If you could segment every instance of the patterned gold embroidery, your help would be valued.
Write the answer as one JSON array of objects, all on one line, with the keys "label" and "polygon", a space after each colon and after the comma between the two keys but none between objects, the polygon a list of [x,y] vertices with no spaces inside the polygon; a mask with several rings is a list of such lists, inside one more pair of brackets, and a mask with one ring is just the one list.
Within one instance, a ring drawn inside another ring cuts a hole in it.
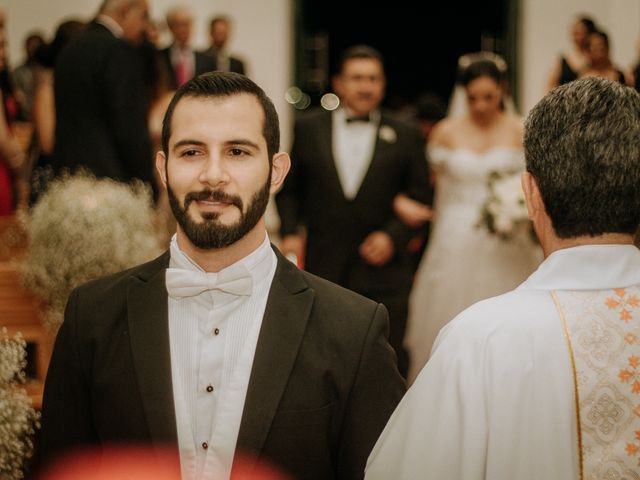
[{"label": "patterned gold embroidery", "polygon": [[578,440],[580,459],[580,475],[589,480],[640,479],[640,402],[640,324],[634,316],[640,304],[640,287],[635,286],[606,292],[599,291],[551,292],[565,332],[574,375],[574,383],[578,420]]},{"label": "patterned gold embroidery", "polygon": [[620,319],[628,323],[632,318],[632,314],[631,310],[640,306],[640,302],[636,295],[632,295],[626,296],[626,289],[621,288],[613,290],[617,298],[613,297],[608,297],[605,303],[610,310],[619,309]]},{"label": "patterned gold embroidery", "polygon": [[624,411],[611,396],[605,393],[598,399],[588,413],[587,416],[600,431],[606,436],[610,435],[620,421],[624,416]]},{"label": "patterned gold embroidery", "polygon": [[[625,450],[626,450],[628,456],[638,456],[638,464],[640,467],[640,443],[639,444],[633,443],[627,443]],[[635,434],[636,440],[640,442],[640,435],[640,431],[636,431]]]},{"label": "patterned gold embroidery", "polygon": [[637,368],[640,364],[640,357],[639,357],[633,355],[629,357],[628,362],[631,369],[621,369],[619,375],[619,379],[624,383],[631,383],[633,393],[640,394],[640,369]]}]

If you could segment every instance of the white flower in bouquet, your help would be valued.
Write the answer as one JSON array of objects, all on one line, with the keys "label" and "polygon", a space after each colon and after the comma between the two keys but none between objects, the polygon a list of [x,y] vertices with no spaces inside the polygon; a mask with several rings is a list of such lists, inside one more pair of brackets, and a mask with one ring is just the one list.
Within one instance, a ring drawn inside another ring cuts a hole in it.
[{"label": "white flower in bouquet", "polygon": [[23,220],[29,243],[26,257],[21,265],[22,282],[42,301],[45,308],[45,324],[56,329],[62,321],[66,301],[72,289],[92,279],[122,270],[154,258],[160,251],[158,236],[154,228],[154,214],[151,191],[141,183],[127,184],[108,179],[97,179],[89,174],[83,173],[54,180]]},{"label": "white flower in bouquet", "polygon": [[19,335],[9,339],[7,331],[4,327],[0,332],[0,479],[15,480],[24,478],[25,462],[31,458],[34,450],[33,437],[35,429],[39,427],[39,415],[32,406],[31,402],[24,389],[20,388],[20,384],[24,381],[24,368],[26,364],[26,344],[23,338]]},{"label": "white flower in bouquet", "polygon": [[525,203],[521,182],[521,172],[494,172],[490,174],[488,186],[489,192],[485,203],[482,207],[479,225],[485,228],[490,232],[504,239],[510,239],[520,231],[531,228]]}]

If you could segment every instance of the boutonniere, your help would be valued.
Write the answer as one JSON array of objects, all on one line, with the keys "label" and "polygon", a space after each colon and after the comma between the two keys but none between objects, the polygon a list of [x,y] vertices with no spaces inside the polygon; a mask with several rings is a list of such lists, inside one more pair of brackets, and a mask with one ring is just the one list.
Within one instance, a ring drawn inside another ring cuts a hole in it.
[{"label": "boutonniere", "polygon": [[379,130],[379,138],[384,141],[391,144],[395,143],[397,140],[397,135],[395,130],[391,127],[387,125],[382,125]]}]

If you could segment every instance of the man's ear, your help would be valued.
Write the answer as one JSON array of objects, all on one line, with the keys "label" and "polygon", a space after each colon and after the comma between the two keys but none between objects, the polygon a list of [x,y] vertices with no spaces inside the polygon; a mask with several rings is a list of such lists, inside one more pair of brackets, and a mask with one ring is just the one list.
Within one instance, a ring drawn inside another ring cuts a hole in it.
[{"label": "man's ear", "polygon": [[167,161],[166,157],[163,151],[158,151],[156,155],[155,163],[156,169],[163,184],[166,188],[167,184],[166,165]]},{"label": "man's ear", "polygon": [[271,168],[271,182],[270,193],[276,193],[282,186],[291,166],[291,161],[289,155],[285,152],[278,152],[273,156]]},{"label": "man's ear", "polygon": [[545,211],[537,181],[529,172],[525,171],[522,175],[521,180],[522,186],[524,193],[525,203],[527,207],[528,214],[528,218],[533,221],[537,217],[543,212]]}]

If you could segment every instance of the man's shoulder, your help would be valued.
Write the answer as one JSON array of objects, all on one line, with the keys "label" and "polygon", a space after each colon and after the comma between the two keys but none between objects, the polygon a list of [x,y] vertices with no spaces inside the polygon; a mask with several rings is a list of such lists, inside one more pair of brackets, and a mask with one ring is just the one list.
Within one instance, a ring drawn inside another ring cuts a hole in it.
[{"label": "man's shoulder", "polygon": [[298,268],[279,255],[279,268],[275,278],[289,288],[295,284],[297,289],[304,290],[312,290],[314,294],[314,306],[315,312],[322,315],[331,312],[341,318],[371,318],[380,306],[378,303],[355,292],[330,281]]},{"label": "man's shoulder", "polygon": [[75,289],[84,297],[93,298],[113,298],[119,292],[125,292],[127,285],[131,278],[137,278],[142,281],[146,281],[163,270],[168,266],[169,256],[168,252],[164,252],[163,254],[152,260],[125,270],[114,273],[91,280],[79,286]]}]

